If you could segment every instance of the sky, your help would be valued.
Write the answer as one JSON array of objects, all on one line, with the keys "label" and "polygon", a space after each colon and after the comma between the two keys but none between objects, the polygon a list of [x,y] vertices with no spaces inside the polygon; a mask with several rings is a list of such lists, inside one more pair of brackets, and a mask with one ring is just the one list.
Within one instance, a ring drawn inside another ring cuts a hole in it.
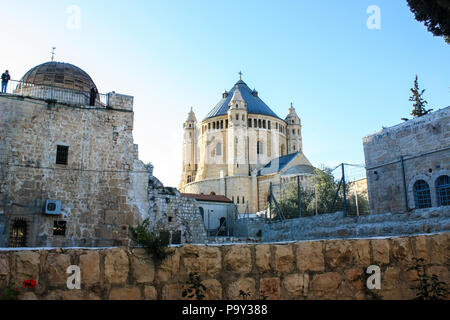
[{"label": "sky", "polygon": [[18,80],[32,67],[50,60],[52,47],[56,47],[55,61],[72,63],[86,71],[93,79],[101,93],[116,92],[134,96],[134,142],[138,144],[140,160],[153,163],[155,176],[168,186],[177,186],[181,177],[183,125],[192,106],[198,120],[202,120],[221,98],[222,91],[231,89],[239,79],[238,71],[243,71],[243,80],[252,88],[258,90],[260,98],[282,118],[286,118],[291,101],[302,121],[303,151],[314,166],[324,165],[334,167],[341,163],[364,164],[362,137],[401,122],[400,118],[411,117],[410,89],[417,73],[428,107],[436,110],[450,105],[450,47],[442,38],[433,36],[422,23],[417,22],[404,0],[288,1],[241,0],[215,1],[136,1],[19,0],[11,1],[0,0],[2,20],[0,31],[0,70],[9,69],[12,79]]}]

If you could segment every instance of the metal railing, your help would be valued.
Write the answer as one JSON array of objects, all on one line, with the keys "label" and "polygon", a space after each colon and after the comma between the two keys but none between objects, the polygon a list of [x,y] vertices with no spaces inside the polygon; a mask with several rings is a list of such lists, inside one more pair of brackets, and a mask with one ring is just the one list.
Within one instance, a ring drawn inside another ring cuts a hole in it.
[{"label": "metal railing", "polygon": [[97,94],[94,106],[90,106],[90,92],[77,89],[65,88],[42,85],[37,85],[20,81],[10,80],[7,85],[6,92],[1,92],[0,95],[10,95],[28,97],[72,105],[81,106],[88,106],[98,108],[106,108],[109,103],[108,94]]}]

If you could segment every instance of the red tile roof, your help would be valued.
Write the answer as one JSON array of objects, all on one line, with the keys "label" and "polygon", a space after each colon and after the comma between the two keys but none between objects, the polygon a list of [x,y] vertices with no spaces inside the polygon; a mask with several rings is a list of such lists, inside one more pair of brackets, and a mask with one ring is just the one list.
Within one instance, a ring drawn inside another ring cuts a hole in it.
[{"label": "red tile roof", "polygon": [[222,202],[225,203],[232,203],[232,201],[228,198],[222,195],[209,195],[197,194],[181,193],[181,196],[192,198],[193,198],[199,201]]}]

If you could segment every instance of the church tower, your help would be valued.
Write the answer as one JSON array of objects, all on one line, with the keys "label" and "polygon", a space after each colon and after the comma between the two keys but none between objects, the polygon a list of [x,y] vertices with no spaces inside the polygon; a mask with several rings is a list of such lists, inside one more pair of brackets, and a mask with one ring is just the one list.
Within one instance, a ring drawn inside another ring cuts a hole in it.
[{"label": "church tower", "polygon": [[194,113],[192,107],[187,119],[183,125],[184,130],[183,147],[183,164],[182,179],[184,184],[186,184],[194,181],[197,169],[196,143],[197,129],[196,131],[197,120]]},{"label": "church tower", "polygon": [[229,126],[227,132],[228,175],[232,176],[239,175],[249,175],[248,146],[247,121],[248,115],[247,108],[247,104],[244,100],[237,84],[233,95],[228,105],[228,120]]},{"label": "church tower", "polygon": [[302,150],[302,143],[301,126],[301,122],[294,108],[292,102],[290,107],[289,112],[285,120],[287,123],[287,136],[288,154],[295,153]]}]

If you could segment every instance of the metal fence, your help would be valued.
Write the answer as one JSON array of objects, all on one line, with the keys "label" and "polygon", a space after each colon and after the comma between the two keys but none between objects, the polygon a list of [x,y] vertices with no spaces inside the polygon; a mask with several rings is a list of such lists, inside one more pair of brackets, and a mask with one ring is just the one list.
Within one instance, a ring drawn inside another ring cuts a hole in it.
[{"label": "metal fence", "polygon": [[[90,106],[90,92],[85,91],[74,88],[65,88],[41,85],[37,85],[20,81],[10,80],[7,85],[6,92],[0,93],[2,94],[27,97],[60,103],[79,106]],[[94,106],[90,107],[101,107],[106,108],[109,104],[108,94],[97,94]]]},{"label": "metal fence", "polygon": [[346,164],[342,163],[334,168],[321,168],[321,173],[305,179],[300,177],[294,177],[277,184],[271,184],[269,189],[268,210],[267,218],[280,220],[329,213],[344,212],[345,216],[357,216],[369,214],[369,205],[367,185],[366,172],[364,165],[352,164]]}]

